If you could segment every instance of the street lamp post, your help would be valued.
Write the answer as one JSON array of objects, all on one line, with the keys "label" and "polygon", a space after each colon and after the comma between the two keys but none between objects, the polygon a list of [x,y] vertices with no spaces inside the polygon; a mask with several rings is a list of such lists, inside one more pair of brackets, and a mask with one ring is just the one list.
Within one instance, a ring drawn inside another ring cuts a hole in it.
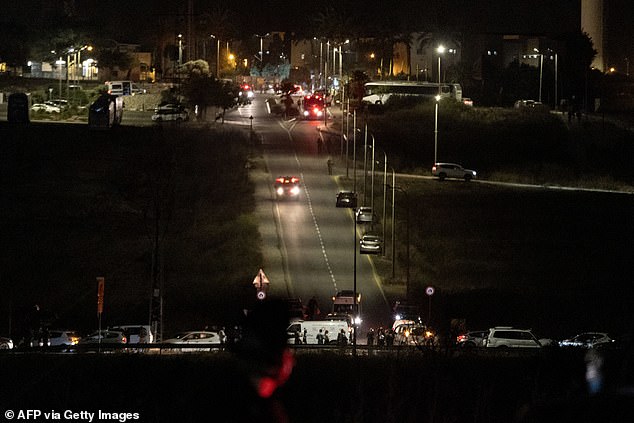
[{"label": "street lamp post", "polygon": [[[182,42],[182,34],[179,33],[178,36],[178,43],[179,51],[178,62],[179,68],[182,64],[182,53],[183,49]],[[180,70],[179,71],[180,73]]]},{"label": "street lamp post", "polygon": [[444,53],[446,49],[443,45],[439,45],[436,50],[438,54],[438,95],[442,94],[441,93],[441,85],[440,87],[441,81],[441,54],[443,54]]},{"label": "street lamp post", "polygon": [[65,62],[64,61],[60,55],[60,58],[55,62],[59,67],[59,85],[58,98],[61,99],[62,85],[62,69]]},{"label": "street lamp post", "polygon": [[542,100],[542,89],[543,69],[543,54],[539,52],[540,51],[536,48],[532,49],[538,54],[540,58],[539,75],[539,89],[538,100],[541,104]]},{"label": "street lamp post", "polygon": [[217,43],[216,66],[216,78],[219,79],[220,77],[220,38],[215,36],[216,35],[210,35],[211,39],[216,39]]},{"label": "street lamp post", "polygon": [[434,129],[434,166],[437,162],[437,155],[438,133],[438,111],[439,105],[440,95],[436,95],[435,98],[436,102],[435,103],[435,108]]},{"label": "street lamp post", "polygon": [[[409,224],[409,197],[407,191],[402,188],[395,185],[395,178],[393,172],[393,184],[391,185],[392,191],[392,217],[393,233],[394,233],[395,213],[394,215],[395,193],[396,189],[405,195],[406,205],[406,299],[411,299],[410,290],[410,240],[409,231],[410,233]],[[392,242],[393,248],[392,256],[393,264],[393,268],[392,272],[393,280],[395,276],[394,263],[396,260],[396,256],[394,248],[394,235],[393,236]]]}]

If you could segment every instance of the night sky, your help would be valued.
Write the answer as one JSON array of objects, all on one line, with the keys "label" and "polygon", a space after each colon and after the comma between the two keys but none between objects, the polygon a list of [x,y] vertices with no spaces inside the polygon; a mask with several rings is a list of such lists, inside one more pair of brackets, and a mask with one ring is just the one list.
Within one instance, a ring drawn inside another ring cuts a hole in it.
[{"label": "night sky", "polygon": [[[212,16],[225,11],[235,33],[246,35],[275,31],[309,33],[315,30],[310,24],[311,18],[331,10],[354,17],[359,27],[369,34],[376,30],[378,20],[386,19],[395,24],[416,18],[415,23],[420,25],[421,31],[431,30],[430,25],[442,28],[465,27],[474,32],[484,33],[552,34],[580,26],[580,0],[328,0],[309,2],[293,0],[243,0],[238,2],[225,0],[193,0],[194,14],[209,12]],[[22,23],[30,31],[36,32],[43,27],[54,27],[74,22],[93,29],[97,26],[105,38],[114,38],[121,42],[140,43],[152,39],[158,29],[157,20],[175,20],[174,26],[185,26],[188,0],[75,0],[0,0],[1,9],[0,24]],[[607,18],[606,29],[607,48],[609,56],[621,58],[634,56],[634,28],[634,0],[605,0]],[[215,26],[210,24],[209,33],[214,32]]]}]

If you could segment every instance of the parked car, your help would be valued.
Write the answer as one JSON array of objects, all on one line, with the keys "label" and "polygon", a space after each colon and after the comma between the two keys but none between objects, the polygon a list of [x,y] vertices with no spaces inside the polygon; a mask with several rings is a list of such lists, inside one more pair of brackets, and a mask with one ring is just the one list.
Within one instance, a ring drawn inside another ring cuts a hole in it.
[{"label": "parked car", "polygon": [[42,103],[36,103],[31,106],[31,110],[35,112],[56,113],[60,113],[61,111],[60,107],[54,105]]},{"label": "parked car", "polygon": [[356,216],[356,222],[359,223],[372,223],[374,220],[374,215],[372,207],[367,207],[363,206],[365,207],[360,207],[357,209]]},{"label": "parked car", "polygon": [[123,332],[119,331],[107,330],[102,330],[100,331],[96,331],[85,337],[80,340],[79,344],[120,344],[127,344],[127,339]]},{"label": "parked car", "polygon": [[490,328],[486,337],[485,346],[488,348],[539,348],[552,345],[552,340],[546,339],[539,339],[534,335],[530,329],[521,329],[505,326]]},{"label": "parked car", "polygon": [[205,331],[190,331],[188,332],[181,332],[164,341],[165,344],[173,344],[185,346],[204,346],[207,348],[191,348],[183,349],[183,351],[209,351],[213,347],[207,347],[210,345],[221,345],[220,336],[217,332]]},{"label": "parked car", "polygon": [[13,349],[14,347],[14,345],[12,339],[5,337],[0,337],[0,350],[4,350]]},{"label": "parked car", "polygon": [[48,346],[59,346],[64,345],[69,346],[79,344],[81,337],[78,332],[70,330],[57,330],[53,329],[48,331]]},{"label": "parked car", "polygon": [[468,182],[472,179],[476,178],[477,173],[473,170],[464,168],[460,165],[455,163],[436,163],[432,168],[432,175],[439,178],[441,181],[447,178],[463,179]]},{"label": "parked car", "polygon": [[182,106],[170,104],[166,104],[157,108],[151,118],[154,122],[172,121],[176,122],[187,121],[189,117],[187,110]]},{"label": "parked car", "polygon": [[577,335],[571,338],[560,341],[559,344],[560,347],[572,347],[585,348],[602,347],[608,344],[615,342],[613,338],[607,333],[603,332],[585,332]]},{"label": "parked car", "polygon": [[357,204],[357,198],[356,193],[349,191],[340,191],[337,195],[336,203],[336,207],[351,208],[356,208]]},{"label": "parked car", "polygon": [[149,325],[118,325],[120,326],[115,326],[109,329],[111,330],[123,332],[127,339],[127,344],[148,343],[154,343],[154,335]]},{"label": "parked car", "polygon": [[471,331],[458,335],[456,339],[456,346],[463,348],[484,347],[486,338],[489,332],[487,329],[482,331]]},{"label": "parked car", "polygon": [[360,254],[381,254],[383,246],[383,241],[381,237],[377,235],[371,234],[364,234],[360,240]]},{"label": "parked car", "polygon": [[438,340],[435,333],[431,328],[419,323],[405,323],[397,326],[394,330],[395,337],[394,338],[394,345],[430,346],[434,346],[438,344]]}]

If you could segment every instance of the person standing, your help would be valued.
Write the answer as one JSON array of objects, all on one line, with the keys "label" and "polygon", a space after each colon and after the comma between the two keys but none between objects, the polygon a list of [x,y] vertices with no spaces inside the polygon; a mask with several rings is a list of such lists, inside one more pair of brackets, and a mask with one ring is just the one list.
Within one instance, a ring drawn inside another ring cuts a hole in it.
[{"label": "person standing", "polygon": [[319,345],[323,345],[324,343],[324,334],[322,333],[322,329],[319,329],[319,331],[316,337],[317,339],[317,344]]},{"label": "person standing", "polygon": [[374,343],[374,329],[372,328],[370,328],[367,334],[367,344],[368,346],[372,346]]}]

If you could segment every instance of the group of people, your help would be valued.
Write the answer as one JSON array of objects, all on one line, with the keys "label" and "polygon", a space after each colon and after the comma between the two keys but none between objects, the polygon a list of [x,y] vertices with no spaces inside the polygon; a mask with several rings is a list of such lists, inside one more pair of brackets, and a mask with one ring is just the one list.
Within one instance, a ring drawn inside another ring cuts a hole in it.
[{"label": "group of people", "polygon": [[393,329],[385,328],[380,327],[376,332],[373,328],[370,328],[367,334],[367,345],[370,346],[376,345],[380,347],[385,346],[389,347],[393,345],[395,337],[395,333]]}]

